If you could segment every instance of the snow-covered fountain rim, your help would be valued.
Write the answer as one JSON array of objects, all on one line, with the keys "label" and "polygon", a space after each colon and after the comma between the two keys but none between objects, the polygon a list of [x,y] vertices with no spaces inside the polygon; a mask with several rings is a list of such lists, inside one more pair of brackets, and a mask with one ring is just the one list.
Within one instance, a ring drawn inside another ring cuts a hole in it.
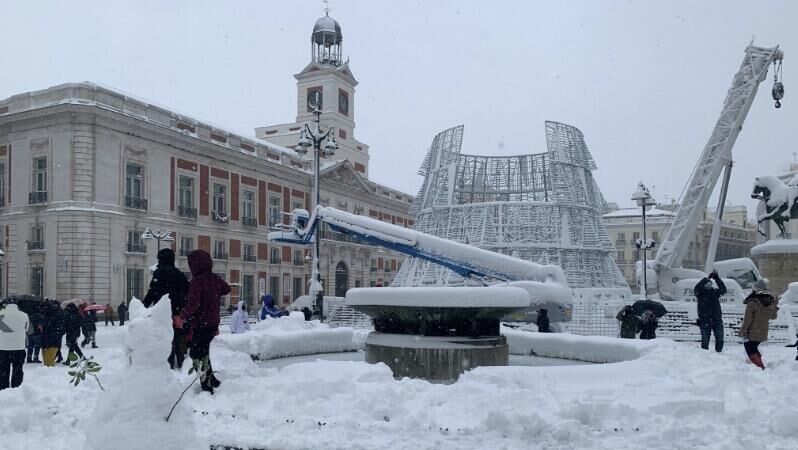
[{"label": "snow-covered fountain rim", "polygon": [[528,307],[530,303],[530,297],[528,292],[522,288],[509,286],[490,286],[486,287],[407,287],[385,288],[354,288],[346,292],[346,304],[350,306],[397,306],[423,308],[471,308],[488,307],[509,308]]}]

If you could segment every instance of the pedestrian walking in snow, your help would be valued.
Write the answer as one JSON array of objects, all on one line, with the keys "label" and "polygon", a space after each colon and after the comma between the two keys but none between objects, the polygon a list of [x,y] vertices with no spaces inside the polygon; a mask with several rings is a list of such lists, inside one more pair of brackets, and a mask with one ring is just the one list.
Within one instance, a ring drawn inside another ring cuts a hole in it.
[{"label": "pedestrian walking in snow", "polygon": [[181,318],[186,321],[191,329],[192,337],[190,355],[195,365],[199,370],[202,390],[212,393],[214,389],[222,383],[214,376],[209,354],[210,343],[219,331],[220,317],[220,299],[231,292],[230,286],[223,279],[212,272],[212,260],[209,254],[203,250],[194,250],[187,257],[192,276],[189,290],[187,303],[181,314]]},{"label": "pedestrian walking in snow", "polygon": [[60,351],[63,336],[65,333],[64,317],[60,306],[57,301],[50,301],[46,309],[45,325],[42,337],[43,356],[42,357],[44,365],[50,367],[55,366],[57,355]]},{"label": "pedestrian walking in snow", "polygon": [[242,333],[250,330],[249,323],[249,318],[247,310],[247,306],[245,302],[239,300],[236,311],[234,311],[231,317],[230,324],[230,329],[231,333],[235,334]]},{"label": "pedestrian walking in snow", "polygon": [[758,348],[760,343],[767,340],[769,328],[769,321],[777,318],[778,307],[776,299],[767,291],[767,283],[761,279],[754,284],[753,291],[743,302],[746,307],[744,317],[738,335],[744,338],[744,346],[746,353],[751,361],[758,367],[765,369],[761,354]]},{"label": "pedestrian walking in snow", "polygon": [[125,322],[127,317],[126,317],[128,309],[125,302],[122,302],[117,308],[118,318],[119,316],[119,322],[120,326],[123,326]]},{"label": "pedestrian walking in snow", "polygon": [[697,301],[698,325],[701,331],[701,349],[709,349],[710,334],[714,334],[716,352],[721,352],[724,344],[724,329],[720,299],[727,291],[724,283],[714,270],[709,276],[704,278],[695,286],[694,291]]},{"label": "pedestrian walking in snow", "polygon": [[15,388],[21,385],[23,380],[23,367],[26,356],[26,339],[30,324],[29,318],[27,314],[19,310],[17,305],[11,299],[0,311],[0,391],[9,387]]},{"label": "pedestrian walking in snow", "polygon": [[617,313],[616,318],[620,323],[620,337],[627,339],[635,339],[639,326],[639,318],[634,313],[634,311],[631,305],[626,305]]},{"label": "pedestrian walking in snow", "polygon": [[538,311],[537,322],[538,332],[545,333],[550,333],[551,331],[550,326],[550,322],[547,309],[542,308]]},{"label": "pedestrian walking in snow", "polygon": [[111,325],[114,326],[113,309],[109,302],[105,307],[104,311],[105,326],[107,327],[110,320]]},{"label": "pedestrian walking in snow", "polygon": [[82,326],[85,319],[81,317],[77,307],[73,304],[67,304],[65,311],[66,311],[64,325],[68,355],[67,360],[63,362],[65,365],[69,365],[69,356],[75,354],[82,359],[84,358],[81,348],[78,344],[78,340],[80,336]]},{"label": "pedestrian walking in snow", "polygon": [[[85,347],[88,343],[92,343],[92,348],[98,348],[96,344],[96,311],[87,309],[86,304],[82,305],[82,314],[83,320],[82,329],[84,336],[81,346]],[[96,303],[92,302],[92,306]]]},{"label": "pedestrian walking in snow", "polygon": [[171,369],[181,369],[186,353],[186,336],[188,332],[184,327],[180,315],[186,304],[186,297],[189,290],[189,283],[183,273],[175,267],[175,254],[171,249],[166,248],[159,251],[157,255],[158,263],[157,267],[153,274],[149,289],[143,301],[144,305],[148,308],[157,303],[163,296],[169,294],[173,324],[172,349],[168,359]]},{"label": "pedestrian walking in snow", "polygon": [[645,340],[656,339],[656,330],[658,326],[658,320],[655,314],[651,310],[646,310],[640,320],[640,339]]},{"label": "pedestrian walking in snow", "polygon": [[45,313],[47,304],[45,302],[41,302],[33,313],[29,315],[31,325],[28,336],[27,353],[27,363],[41,363],[39,357],[40,351],[42,348],[42,338],[45,322]]}]

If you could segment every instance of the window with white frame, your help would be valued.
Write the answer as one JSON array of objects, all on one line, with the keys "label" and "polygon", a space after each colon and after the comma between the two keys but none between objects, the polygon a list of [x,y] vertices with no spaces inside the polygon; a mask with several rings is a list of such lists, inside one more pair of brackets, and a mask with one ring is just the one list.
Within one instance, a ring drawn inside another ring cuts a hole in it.
[{"label": "window with white frame", "polygon": [[213,183],[213,212],[219,216],[223,217],[227,215],[226,191],[226,186],[218,183]]},{"label": "window with white frame", "polygon": [[228,259],[226,248],[226,241],[222,240],[215,240],[214,243],[214,249],[213,258],[216,259],[224,260]]},{"label": "window with white frame", "polygon": [[270,194],[269,197],[268,209],[269,215],[269,227],[273,227],[277,225],[282,223],[281,216],[281,199],[279,195],[274,194]]},{"label": "window with white frame", "polygon": [[47,157],[38,157],[33,159],[33,184],[32,188],[33,192],[48,192],[48,185],[47,178],[48,170]]},{"label": "window with white frame", "polygon": [[134,163],[126,163],[125,184],[125,206],[129,208],[140,209],[146,210],[146,201],[144,198],[143,185],[144,187],[144,169],[142,165]]}]

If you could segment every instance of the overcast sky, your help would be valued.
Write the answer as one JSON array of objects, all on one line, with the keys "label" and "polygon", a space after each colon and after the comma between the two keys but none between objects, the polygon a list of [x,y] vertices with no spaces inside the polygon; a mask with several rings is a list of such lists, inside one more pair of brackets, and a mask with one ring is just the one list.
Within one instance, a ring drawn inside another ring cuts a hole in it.
[{"label": "overcast sky", "polygon": [[[465,124],[464,153],[515,154],[545,152],[544,120],[556,120],[580,127],[598,165],[597,180],[607,200],[626,206],[638,179],[648,183],[657,199],[678,198],[716,122],[724,98],[751,37],[759,46],[781,45],[785,52],[784,79],[787,95],[780,110],[775,110],[770,95],[772,73],[763,83],[733,152],[736,163],[729,198],[732,203],[756,206],[749,196],[754,176],[784,172],[797,151],[794,133],[798,120],[798,82],[798,2],[690,1],[515,1],[374,1],[334,0],[331,15],[343,26],[344,52],[357,79],[355,137],[371,146],[370,176],[375,181],[415,194],[423,179],[415,174],[435,133],[454,125]],[[309,37],[315,20],[322,15],[322,1],[208,1],[52,2],[0,0],[0,98],[68,82],[95,81],[252,136],[254,127],[294,121],[296,113],[295,74],[310,61]]]}]

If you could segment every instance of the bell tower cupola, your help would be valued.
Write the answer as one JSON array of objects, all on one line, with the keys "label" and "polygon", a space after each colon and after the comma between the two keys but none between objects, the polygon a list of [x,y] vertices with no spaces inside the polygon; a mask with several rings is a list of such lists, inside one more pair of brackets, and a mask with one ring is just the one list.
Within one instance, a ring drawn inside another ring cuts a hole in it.
[{"label": "bell tower cupola", "polygon": [[338,22],[329,16],[330,8],[325,8],[325,15],[317,20],[314,26],[311,39],[312,62],[322,65],[339,66],[343,64],[342,49],[342,42],[343,38],[340,26]]}]

